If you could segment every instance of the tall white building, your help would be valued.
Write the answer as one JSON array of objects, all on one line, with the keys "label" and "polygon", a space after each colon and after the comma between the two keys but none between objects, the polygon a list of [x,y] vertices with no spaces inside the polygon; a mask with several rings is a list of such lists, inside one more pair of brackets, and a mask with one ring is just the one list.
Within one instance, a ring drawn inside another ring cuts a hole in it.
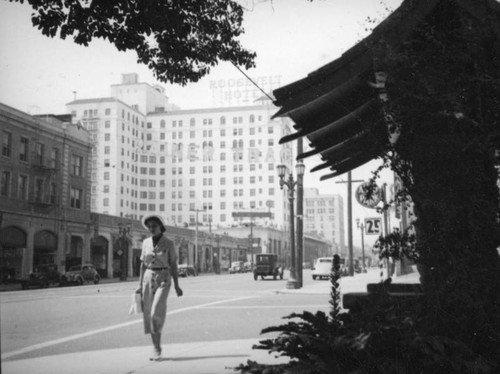
[{"label": "tall white building", "polygon": [[304,208],[305,212],[304,229],[304,233],[315,233],[322,236],[333,244],[333,252],[341,254],[345,253],[345,235],[343,215],[344,215],[343,200],[341,196],[337,194],[325,195],[320,194],[317,188],[304,188]]},{"label": "tall white building", "polygon": [[231,217],[233,212],[272,212],[272,218],[255,219],[253,223],[287,230],[289,208],[285,190],[281,191],[275,165],[285,164],[291,169],[293,154],[292,145],[279,145],[279,139],[291,132],[291,123],[287,118],[270,119],[278,109],[268,102],[262,102],[258,105],[207,109],[181,110],[169,102],[161,87],[138,82],[136,74],[125,74],[121,84],[111,86],[111,97],[77,100],[67,104],[68,111],[89,130],[93,139],[92,174],[92,196],[91,209],[95,212],[138,219],[147,213],[155,212],[162,215],[170,225],[192,225],[198,222],[208,227],[231,227],[243,219]]}]

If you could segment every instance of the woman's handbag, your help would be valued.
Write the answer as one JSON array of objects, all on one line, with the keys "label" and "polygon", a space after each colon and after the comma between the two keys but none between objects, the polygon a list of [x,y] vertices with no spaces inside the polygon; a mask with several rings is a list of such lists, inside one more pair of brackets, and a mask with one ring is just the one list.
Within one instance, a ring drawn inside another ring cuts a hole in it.
[{"label": "woman's handbag", "polygon": [[129,314],[138,314],[142,313],[142,295],[139,293],[133,293],[132,298],[132,302],[129,310]]}]

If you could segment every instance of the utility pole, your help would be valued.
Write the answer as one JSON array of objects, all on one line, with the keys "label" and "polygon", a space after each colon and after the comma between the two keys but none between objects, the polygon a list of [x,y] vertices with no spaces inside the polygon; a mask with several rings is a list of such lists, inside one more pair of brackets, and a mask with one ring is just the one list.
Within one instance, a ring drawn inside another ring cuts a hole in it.
[{"label": "utility pole", "polygon": [[250,234],[249,238],[250,246],[251,264],[251,268],[253,272],[254,266],[254,261],[253,242],[253,217],[250,217]]},{"label": "utility pole", "polygon": [[[299,288],[303,286],[303,268],[304,246],[303,223],[303,218],[304,182],[304,173],[297,173],[297,197],[296,202],[297,206],[296,219],[296,231],[297,243],[296,247],[297,253],[297,280],[299,284]],[[297,155],[302,154],[303,150],[303,139],[301,136],[297,141]],[[303,161],[299,161],[299,163],[303,163]]]},{"label": "utility pole", "polygon": [[361,233],[362,251],[362,271],[365,272],[366,272],[365,265],[365,256],[364,237],[364,232],[365,226],[363,222],[361,222],[359,218],[356,218],[357,227],[360,229]]},{"label": "utility pole", "polygon": [[347,210],[348,220],[347,224],[348,230],[349,262],[349,276],[354,276],[353,249],[353,238],[352,215],[352,183],[363,182],[363,180],[352,180],[352,175],[350,170],[348,173],[347,181],[339,181],[335,183],[347,183]]},{"label": "utility pole", "polygon": [[[384,209],[383,215],[384,227],[384,234],[385,236],[389,235],[390,231],[389,226],[389,214],[388,210],[389,209]],[[385,182],[382,187],[382,192],[383,204],[384,208],[386,207],[387,201],[387,185]],[[390,258],[386,258],[387,275],[387,279],[391,278],[392,275],[391,266],[389,259]]]}]

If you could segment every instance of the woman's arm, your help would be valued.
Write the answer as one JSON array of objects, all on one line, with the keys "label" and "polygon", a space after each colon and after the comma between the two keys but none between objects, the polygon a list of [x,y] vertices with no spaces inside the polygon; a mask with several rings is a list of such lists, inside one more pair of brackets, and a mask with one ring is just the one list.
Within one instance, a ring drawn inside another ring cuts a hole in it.
[{"label": "woman's arm", "polygon": [[174,243],[170,241],[171,245],[168,249],[170,270],[171,272],[171,276],[174,282],[174,287],[176,291],[177,296],[179,297],[183,295],[183,292],[179,285],[178,278],[178,270],[177,263],[178,259],[177,254]]},{"label": "woman's arm", "polygon": [[143,279],[146,266],[143,259],[144,259],[144,255],[143,257],[144,251],[144,241],[142,245],[141,258],[140,270],[139,279],[139,287],[136,291],[136,293],[140,293],[142,294]]},{"label": "woman's arm", "polygon": [[179,297],[183,295],[183,292],[179,285],[178,280],[178,275],[177,264],[175,261],[171,266],[171,275],[173,279],[174,283],[174,287],[176,291],[177,296],[179,296]]}]

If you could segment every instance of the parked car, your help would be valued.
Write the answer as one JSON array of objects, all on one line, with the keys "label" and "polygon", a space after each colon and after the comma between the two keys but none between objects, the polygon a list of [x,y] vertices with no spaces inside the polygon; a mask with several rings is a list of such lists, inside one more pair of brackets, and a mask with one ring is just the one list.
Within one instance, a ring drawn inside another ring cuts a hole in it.
[{"label": "parked car", "polygon": [[250,262],[245,262],[243,266],[243,272],[252,272],[253,268],[253,264]]},{"label": "parked car", "polygon": [[229,269],[229,273],[232,274],[236,273],[240,273],[244,272],[244,266],[242,261],[231,262],[231,266]]},{"label": "parked car", "polygon": [[17,278],[15,268],[3,266],[4,267],[0,267],[0,280],[2,284],[14,283],[19,281]]},{"label": "parked car", "polygon": [[29,275],[28,279],[22,281],[22,288],[25,289],[32,287],[36,287],[45,288],[52,284],[56,284],[62,286],[66,284],[67,280],[66,276],[59,272],[56,264],[45,264],[41,265],[38,265],[34,267],[32,272]]},{"label": "parked car", "polygon": [[66,274],[66,278],[68,283],[75,283],[82,286],[85,282],[92,282],[97,285],[100,282],[101,278],[96,269],[94,265],[90,264],[85,264],[83,265],[78,265],[70,267]]},{"label": "parked car", "polygon": [[187,277],[191,275],[192,276],[197,276],[198,274],[194,267],[190,265],[184,264],[179,264],[178,267],[178,276],[181,277]]},{"label": "parked car", "polygon": [[261,276],[261,279],[263,279],[267,276],[272,276],[276,280],[278,276],[281,279],[283,279],[284,268],[278,264],[278,259],[276,254],[257,254],[256,257],[255,269],[253,270],[254,280],[257,280],[258,276]]},{"label": "parked car", "polygon": [[320,279],[324,278],[329,279],[330,275],[332,271],[332,266],[333,258],[331,257],[322,257],[317,259],[313,267],[312,268],[312,279],[315,280],[318,278]]}]

